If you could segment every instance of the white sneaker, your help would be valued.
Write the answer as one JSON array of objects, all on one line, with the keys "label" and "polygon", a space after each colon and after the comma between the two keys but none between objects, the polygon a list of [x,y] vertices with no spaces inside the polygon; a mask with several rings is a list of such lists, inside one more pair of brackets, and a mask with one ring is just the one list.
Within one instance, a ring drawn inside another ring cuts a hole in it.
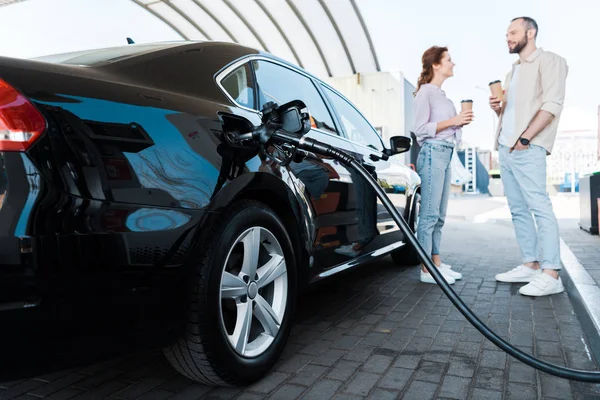
[{"label": "white sneaker", "polygon": [[[423,283],[437,284],[437,283],[433,277],[429,272],[424,272],[421,268],[420,275],[420,281]],[[444,270],[439,269],[439,271],[442,275],[448,284],[453,284],[455,283],[455,279],[450,276],[446,274]]]},{"label": "white sneaker", "polygon": [[534,278],[542,274],[541,268],[536,270],[523,265],[520,265],[510,271],[503,273],[498,274],[494,277],[497,281],[509,283],[526,283],[531,282]]},{"label": "white sneaker", "polygon": [[462,279],[462,274],[458,272],[452,270],[450,265],[442,263],[441,264],[439,268],[439,269],[443,271],[444,274],[453,278],[456,280],[458,280]]},{"label": "white sneaker", "polygon": [[519,293],[523,295],[530,296],[543,296],[561,293],[564,291],[564,287],[560,278],[556,279],[549,275],[550,274],[542,273],[537,276],[528,284],[524,286],[519,289]]}]

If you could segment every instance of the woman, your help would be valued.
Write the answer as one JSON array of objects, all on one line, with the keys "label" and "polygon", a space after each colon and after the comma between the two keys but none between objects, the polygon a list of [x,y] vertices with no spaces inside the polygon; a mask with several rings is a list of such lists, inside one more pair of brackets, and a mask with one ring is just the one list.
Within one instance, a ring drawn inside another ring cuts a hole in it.
[{"label": "woman", "polygon": [[[433,261],[448,283],[452,284],[457,280],[463,278],[461,274],[452,270],[450,266],[441,262],[440,254],[441,230],[444,224],[449,196],[451,180],[451,164],[452,154],[456,143],[460,143],[462,132],[461,127],[473,121],[473,111],[465,111],[457,114],[455,107],[441,88],[446,79],[453,75],[454,64],[451,59],[447,48],[434,46],[427,50],[422,57],[423,67],[415,95],[415,134],[421,147],[416,166],[421,180],[421,205],[417,230],[417,237],[427,254],[431,254]],[[423,283],[436,283],[432,276],[422,264],[420,278]]]}]

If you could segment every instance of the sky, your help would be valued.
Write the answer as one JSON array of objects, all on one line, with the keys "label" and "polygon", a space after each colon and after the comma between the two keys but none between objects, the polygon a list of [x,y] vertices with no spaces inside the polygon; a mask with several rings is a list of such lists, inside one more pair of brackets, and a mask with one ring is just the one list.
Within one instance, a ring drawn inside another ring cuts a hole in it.
[{"label": "sky", "polygon": [[[489,93],[487,84],[491,81],[504,78],[517,56],[508,53],[505,36],[511,18],[526,15],[535,18],[539,25],[538,46],[565,57],[569,66],[564,114],[560,121],[564,129],[598,129],[598,108],[600,101],[600,53],[597,49],[600,38],[600,25],[597,21],[600,14],[600,0],[504,0],[500,2],[485,0],[428,0],[424,1],[394,0],[356,0],[373,40],[382,71],[400,72],[414,85],[421,70],[421,54],[432,45],[447,46],[456,65],[453,77],[445,81],[443,89],[459,108],[459,101],[466,98],[474,100],[475,122],[464,129],[464,140],[484,148],[492,148],[494,119],[487,105]],[[125,37],[133,37],[137,43],[180,39],[179,35],[166,25],[130,0],[29,0],[0,8],[0,55],[25,58],[57,53],[125,44]]]}]

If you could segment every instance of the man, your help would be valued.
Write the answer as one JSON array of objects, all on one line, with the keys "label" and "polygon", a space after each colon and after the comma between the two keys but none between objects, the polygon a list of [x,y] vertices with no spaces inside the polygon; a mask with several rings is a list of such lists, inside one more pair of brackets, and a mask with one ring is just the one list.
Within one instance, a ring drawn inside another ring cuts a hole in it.
[{"label": "man", "polygon": [[507,272],[496,275],[496,281],[511,283],[528,282],[519,291],[522,295],[543,296],[564,292],[564,288],[558,273],[561,267],[559,228],[546,187],[546,157],[552,150],[563,105],[568,67],[564,58],[536,46],[538,27],[536,21],[528,17],[519,17],[512,21],[507,32],[507,42],[510,53],[519,55],[505,81],[505,92],[503,100],[490,96],[490,105],[500,118],[494,146],[499,153],[502,181],[511,212],[516,235],[522,258],[522,264]]}]

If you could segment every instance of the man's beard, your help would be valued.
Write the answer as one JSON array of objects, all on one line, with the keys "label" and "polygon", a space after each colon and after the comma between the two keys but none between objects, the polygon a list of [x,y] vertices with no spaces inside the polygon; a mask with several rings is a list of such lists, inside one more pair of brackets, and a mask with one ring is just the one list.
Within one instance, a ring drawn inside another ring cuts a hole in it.
[{"label": "man's beard", "polygon": [[516,44],[516,45],[513,49],[509,48],[509,53],[512,54],[517,54],[519,53],[527,46],[528,42],[528,37],[525,35],[523,39],[523,40]]}]

